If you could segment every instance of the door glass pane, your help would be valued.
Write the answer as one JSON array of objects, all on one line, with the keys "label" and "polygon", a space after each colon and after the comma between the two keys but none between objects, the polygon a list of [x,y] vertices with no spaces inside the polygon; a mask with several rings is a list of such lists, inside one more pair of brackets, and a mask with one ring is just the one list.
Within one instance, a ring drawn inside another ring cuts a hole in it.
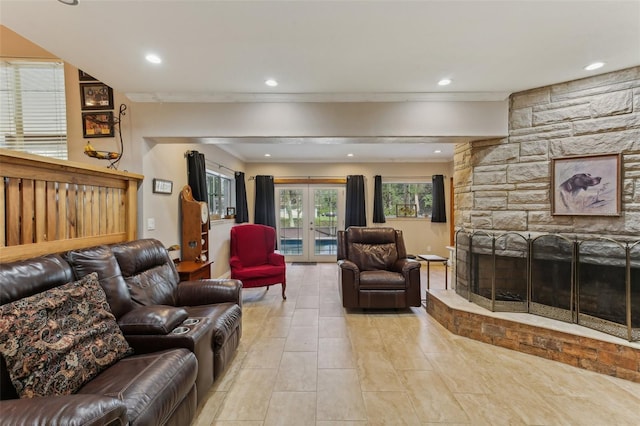
[{"label": "door glass pane", "polygon": [[303,255],[302,235],[303,231],[302,227],[303,223],[303,189],[280,189],[279,194],[280,223],[279,230],[279,249],[282,254],[287,255]]},{"label": "door glass pane", "polygon": [[314,192],[314,213],[315,217],[314,221],[315,225],[314,240],[314,255],[335,255],[337,252],[337,209],[338,189],[316,189]]}]

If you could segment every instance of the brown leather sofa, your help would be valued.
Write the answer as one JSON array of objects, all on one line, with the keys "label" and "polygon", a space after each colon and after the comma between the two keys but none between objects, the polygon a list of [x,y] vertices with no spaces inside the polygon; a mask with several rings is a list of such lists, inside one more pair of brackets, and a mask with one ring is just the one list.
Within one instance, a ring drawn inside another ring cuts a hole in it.
[{"label": "brown leather sofa", "polygon": [[65,258],[72,266],[76,279],[96,270],[112,311],[127,340],[137,353],[145,353],[180,347],[188,349],[196,355],[198,362],[198,376],[196,382],[199,401],[203,398],[214,381],[225,369],[238,347],[242,332],[241,312],[241,281],[228,279],[214,279],[180,282],[178,273],[164,246],[156,239],[142,239],[108,246],[101,246],[67,252]]},{"label": "brown leather sofa", "polygon": [[407,258],[402,231],[386,227],[352,227],[344,231],[338,231],[338,239],[337,258],[340,269],[339,278],[339,289],[344,308],[404,308],[421,305],[420,292],[420,262]]},{"label": "brown leather sofa", "polygon": [[83,277],[95,271],[110,308],[129,345],[134,349],[135,355],[123,358],[87,383],[77,393],[68,396],[40,397],[36,400],[18,399],[4,361],[0,360],[0,414],[11,424],[77,424],[188,425],[195,416],[198,401],[205,396],[214,379],[222,373],[237,349],[241,335],[241,281],[227,279],[180,282],[178,273],[166,250],[158,240],[148,239],[106,246],[101,246],[17,262],[0,265],[0,306]]},{"label": "brown leather sofa", "polygon": [[[19,399],[10,377],[4,357],[0,357],[0,423],[10,425],[127,425],[188,425],[195,417],[197,406],[195,381],[198,369],[198,363],[193,353],[186,349],[172,349],[159,352],[124,357],[107,368],[85,384],[75,394],[59,396],[45,396]],[[58,287],[75,280],[71,266],[58,255],[48,255],[43,257],[0,265],[0,306]]]}]

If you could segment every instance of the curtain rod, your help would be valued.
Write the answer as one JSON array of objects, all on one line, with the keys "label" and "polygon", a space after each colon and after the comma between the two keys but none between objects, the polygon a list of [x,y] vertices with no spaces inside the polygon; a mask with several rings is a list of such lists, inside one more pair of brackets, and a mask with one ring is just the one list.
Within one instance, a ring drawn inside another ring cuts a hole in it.
[{"label": "curtain rod", "polygon": [[[205,161],[208,163],[214,164],[220,168],[225,169],[235,174],[237,171],[226,166],[222,164],[215,162],[216,161],[207,160],[205,156]],[[199,152],[197,151],[189,150],[184,153],[184,156],[185,158],[194,152]]]},{"label": "curtain rod", "polygon": [[[346,177],[344,176],[274,176],[274,179],[346,179]],[[255,180],[255,176],[251,176],[247,179],[250,180]]]}]

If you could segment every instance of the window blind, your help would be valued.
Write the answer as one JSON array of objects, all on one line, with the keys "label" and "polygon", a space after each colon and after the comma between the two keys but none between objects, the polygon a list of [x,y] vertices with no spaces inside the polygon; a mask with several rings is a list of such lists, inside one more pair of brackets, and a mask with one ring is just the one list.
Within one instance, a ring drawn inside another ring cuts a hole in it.
[{"label": "window blind", "polygon": [[9,60],[0,60],[0,147],[13,150],[62,159],[67,159],[67,134],[64,65],[60,62]]}]

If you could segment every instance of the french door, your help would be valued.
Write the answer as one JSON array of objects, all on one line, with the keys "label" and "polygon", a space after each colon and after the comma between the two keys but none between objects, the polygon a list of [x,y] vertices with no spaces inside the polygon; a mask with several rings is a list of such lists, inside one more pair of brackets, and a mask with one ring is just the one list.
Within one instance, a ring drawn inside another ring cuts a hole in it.
[{"label": "french door", "polygon": [[302,184],[296,185],[276,186],[278,227],[278,249],[285,257],[287,262],[335,262],[337,258],[337,230],[344,229],[344,222],[345,190],[344,185],[311,185]]}]

